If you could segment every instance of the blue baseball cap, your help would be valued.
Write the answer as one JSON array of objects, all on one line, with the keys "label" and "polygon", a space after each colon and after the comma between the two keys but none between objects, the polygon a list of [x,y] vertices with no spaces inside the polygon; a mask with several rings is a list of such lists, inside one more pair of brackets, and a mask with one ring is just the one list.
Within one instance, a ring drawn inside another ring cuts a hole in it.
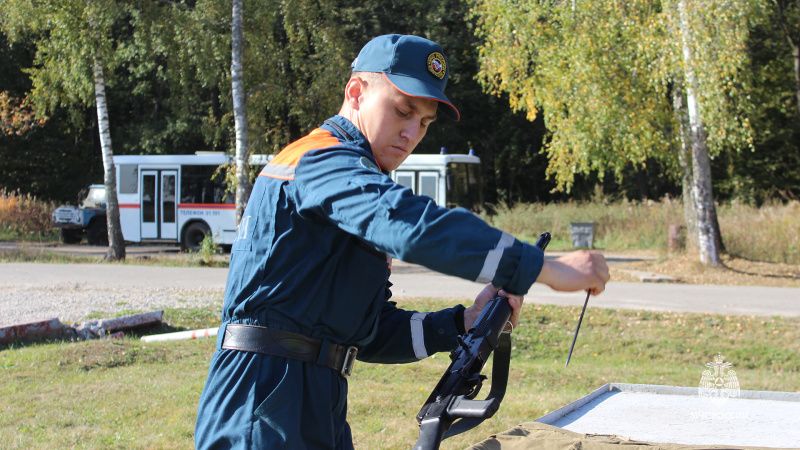
[{"label": "blue baseball cap", "polygon": [[449,74],[449,69],[441,46],[429,40],[417,36],[393,34],[376,37],[365,45],[351,65],[353,71],[374,72],[383,73],[393,86],[408,96],[433,99],[439,102],[439,109],[449,117],[457,121],[461,118],[459,112],[444,94]]}]

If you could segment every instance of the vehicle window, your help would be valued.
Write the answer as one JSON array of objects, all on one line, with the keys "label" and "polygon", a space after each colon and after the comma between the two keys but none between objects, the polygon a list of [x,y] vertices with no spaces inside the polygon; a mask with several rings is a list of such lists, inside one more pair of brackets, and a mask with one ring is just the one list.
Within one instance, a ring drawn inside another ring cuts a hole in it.
[{"label": "vehicle window", "polygon": [[132,164],[125,164],[123,165],[119,165],[119,169],[120,177],[118,181],[120,194],[134,194],[138,193],[138,165]]}]

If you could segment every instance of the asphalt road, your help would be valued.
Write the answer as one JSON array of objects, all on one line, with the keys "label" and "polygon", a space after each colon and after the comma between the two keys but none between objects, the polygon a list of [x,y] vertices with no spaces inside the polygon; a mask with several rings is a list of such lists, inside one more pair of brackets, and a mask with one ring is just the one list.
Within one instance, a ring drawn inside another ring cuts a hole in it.
[{"label": "asphalt road", "polygon": [[[659,311],[702,312],[740,315],[781,316],[800,316],[800,288],[709,286],[663,283],[627,283],[611,282],[604,293],[590,299],[589,307],[636,309]],[[79,285],[83,288],[113,289],[123,291],[127,289],[199,289],[223,291],[228,269],[208,268],[189,268],[100,264],[60,264],[4,263],[0,265],[0,289],[34,289],[56,285]],[[422,267],[396,262],[391,279],[394,285],[392,289],[395,299],[418,297],[451,298],[463,300],[473,298],[482,289],[483,285],[435,273]],[[526,302],[559,305],[582,306],[585,294],[556,292],[545,286],[535,284],[526,297]]]},{"label": "asphalt road", "polygon": [[[630,283],[610,282],[601,295],[589,298],[589,307],[661,311],[712,313],[740,315],[779,316],[800,316],[800,288],[787,288],[736,286],[707,286],[667,283]],[[426,271],[408,274],[398,273],[392,275],[394,297],[417,297],[422,296],[437,297],[472,298],[482,289],[483,285]],[[582,306],[585,299],[585,293],[569,293],[557,292],[544,285],[535,284],[525,298],[525,302],[571,306]]]}]

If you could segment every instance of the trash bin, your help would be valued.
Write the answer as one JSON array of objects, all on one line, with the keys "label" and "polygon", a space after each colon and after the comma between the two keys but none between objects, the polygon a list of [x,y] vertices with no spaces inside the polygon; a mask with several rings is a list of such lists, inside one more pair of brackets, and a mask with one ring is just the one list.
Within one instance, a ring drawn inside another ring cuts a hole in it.
[{"label": "trash bin", "polygon": [[570,231],[573,248],[586,248],[591,249],[593,248],[594,226],[594,222],[574,222],[570,224]]}]

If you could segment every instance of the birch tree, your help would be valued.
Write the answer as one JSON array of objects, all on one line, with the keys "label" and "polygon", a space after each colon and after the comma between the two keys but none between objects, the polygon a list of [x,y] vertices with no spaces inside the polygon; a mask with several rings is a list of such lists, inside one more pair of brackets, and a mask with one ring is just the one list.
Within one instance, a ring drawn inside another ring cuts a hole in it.
[{"label": "birch tree", "polygon": [[124,7],[112,0],[49,0],[33,2],[29,0],[8,0],[4,3],[2,22],[3,29],[12,41],[23,36],[34,36],[37,50],[34,68],[30,69],[33,89],[30,96],[39,111],[43,114],[63,104],[96,105],[102,154],[107,201],[107,213],[109,246],[106,261],[121,260],[125,258],[125,247],[119,220],[119,210],[116,194],[116,179],[105,92],[106,86],[105,72],[112,70],[116,63],[115,54],[115,43],[112,38],[112,27],[125,15]]},{"label": "birch tree", "polygon": [[504,0],[473,2],[480,25],[482,65],[480,77],[488,91],[509,93],[512,108],[526,110],[531,120],[542,112],[550,133],[545,146],[551,161],[547,172],[557,180],[559,189],[569,190],[575,173],[597,173],[601,179],[608,173],[621,176],[624,165],[644,165],[649,157],[658,161],[684,183],[684,201],[690,230],[696,223],[701,262],[718,265],[721,244],[711,188],[710,159],[724,148],[738,149],[752,148],[752,131],[745,114],[748,104],[742,93],[746,84],[742,71],[751,3],[745,0],[694,0],[688,8],[683,2],[648,0],[613,2]]},{"label": "birch tree", "polygon": [[111,137],[108,110],[106,99],[104,70],[102,55],[98,52],[95,57],[93,68],[95,98],[104,172],[104,182],[106,189],[106,203],[107,229],[109,240],[109,247],[106,259],[112,261],[125,259],[125,246],[121,228],[117,190],[116,170],[113,158],[113,147]]},{"label": "birch tree", "polygon": [[685,0],[680,0],[678,4],[684,74],[686,82],[686,107],[688,114],[689,137],[693,169],[691,194],[694,204],[696,219],[697,242],[700,252],[700,259],[702,263],[715,265],[721,264],[720,250],[717,243],[721,240],[713,224],[716,220],[716,214],[711,183],[711,171],[705,126],[699,114],[698,100],[696,93],[699,87],[698,77],[695,71],[694,54],[696,46],[693,33],[689,23],[689,15]]},{"label": "birch tree", "polygon": [[250,152],[249,147],[247,105],[247,98],[244,83],[244,35],[243,28],[244,0],[232,0],[232,60],[231,65],[232,97],[235,127],[235,138],[236,204],[236,216],[237,224],[241,221],[251,190],[249,171],[249,158]]},{"label": "birch tree", "polygon": [[683,79],[679,74],[674,79],[672,92],[676,123],[679,139],[679,144],[677,148],[680,171],[680,180],[682,191],[682,201],[688,238],[693,247],[698,247],[697,212],[693,190],[694,174],[692,160],[689,112],[685,106],[686,100],[683,90]]},{"label": "birch tree", "polygon": [[688,120],[684,124],[683,145],[691,150],[691,200],[695,217],[687,216],[687,224],[698,249],[701,262],[714,265],[721,264],[720,252],[725,250],[716,214],[712,184],[710,158],[727,146],[736,149],[752,149],[753,134],[746,112],[750,107],[745,90],[750,81],[745,70],[747,55],[746,43],[750,25],[758,15],[758,4],[744,0],[707,2],[679,0],[663,2],[667,36],[672,36],[666,43],[681,50],[672,52],[681,58],[667,65],[674,76],[676,90],[680,90],[685,99],[685,111],[675,111]]}]

